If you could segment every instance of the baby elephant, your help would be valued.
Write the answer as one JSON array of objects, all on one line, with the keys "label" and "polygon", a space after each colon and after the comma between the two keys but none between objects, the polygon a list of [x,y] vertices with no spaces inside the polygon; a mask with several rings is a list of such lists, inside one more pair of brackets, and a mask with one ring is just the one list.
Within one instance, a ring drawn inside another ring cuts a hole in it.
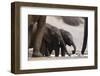
[{"label": "baby elephant", "polygon": [[[73,38],[70,32],[66,31],[62,29],[60,29],[60,31],[62,35],[64,41],[66,45],[73,46],[74,50],[73,49],[72,54],[75,54],[76,50],[76,47],[73,41]],[[61,51],[62,55],[63,55],[64,51],[63,53],[63,48],[61,48],[62,53]]]},{"label": "baby elephant", "polygon": [[49,56],[54,49],[55,53],[55,56],[59,56],[59,49],[60,47],[64,49],[63,50],[62,52],[65,52],[63,53],[61,53],[65,55],[62,56],[66,55],[64,54],[65,53],[68,55],[70,56],[70,55],[67,51],[66,47],[64,46],[66,45],[61,34],[60,30],[57,28],[49,24],[46,24],[46,29],[43,31],[45,32],[43,37],[41,49],[40,50],[44,57],[45,56]]},{"label": "baby elephant", "polygon": [[[73,38],[70,32],[66,31],[62,29],[59,29],[59,30],[61,34],[65,44],[69,46],[73,46],[74,50],[73,49],[72,54],[75,54],[76,50],[76,47],[73,41]],[[51,54],[54,49],[55,53],[55,56],[59,56],[59,52],[60,50],[59,49],[61,48],[61,56],[65,56],[66,52],[62,46],[62,44],[58,43],[55,41],[53,41],[51,46],[53,47],[49,48],[50,50],[49,49],[49,54]],[[56,43],[56,46],[53,46],[54,43]],[[67,47],[66,46],[66,48],[67,48]]]}]

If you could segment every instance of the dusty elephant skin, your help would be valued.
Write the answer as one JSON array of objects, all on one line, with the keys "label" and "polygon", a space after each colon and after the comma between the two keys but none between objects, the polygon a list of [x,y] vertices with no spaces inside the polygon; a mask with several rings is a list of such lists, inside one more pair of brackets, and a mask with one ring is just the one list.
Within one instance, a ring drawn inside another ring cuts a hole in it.
[{"label": "dusty elephant skin", "polygon": [[78,26],[82,23],[84,22],[80,19],[82,18],[76,17],[70,17],[66,16],[68,17],[62,17],[62,20],[65,21],[63,22],[72,26]]},{"label": "dusty elephant skin", "polygon": [[[45,50],[45,49],[40,51],[44,52],[44,50],[50,52],[49,53],[48,57],[51,53],[53,49],[54,51],[55,49],[55,56],[58,56],[59,54],[59,42],[61,42],[60,39],[61,41],[60,37],[61,38],[58,31],[60,31],[55,27],[51,26],[50,24],[46,24],[46,28],[45,32],[42,43],[45,43],[46,44],[46,48],[48,50]],[[45,47],[43,45],[40,47]]]},{"label": "dusty elephant skin", "polygon": [[[70,45],[72,45],[74,49],[72,52],[72,54],[75,54],[76,50],[76,47],[73,41],[73,37],[72,36],[70,32],[69,34],[69,32],[62,29],[60,29],[60,31],[62,35],[64,41],[66,45],[72,46]],[[62,48],[61,49],[63,52]]]},{"label": "dusty elephant skin", "polygon": [[[34,48],[33,55],[31,56],[35,57],[39,57],[43,55],[40,53],[40,49],[43,37],[44,33],[44,31],[43,31],[45,28],[46,16],[36,15],[29,15],[28,18],[29,21],[28,26],[29,31],[28,38],[28,42],[29,40],[28,44],[30,48],[31,43],[33,45],[31,46],[32,48],[34,44]],[[35,24],[36,24],[36,25],[35,26]],[[35,27],[35,28],[34,29],[34,27]],[[35,37],[32,37],[33,36]],[[34,40],[33,41],[33,39],[34,39]],[[35,43],[32,43],[33,42]]]},{"label": "dusty elephant skin", "polygon": [[[72,45],[74,49],[75,50],[71,53],[75,54],[76,50],[76,47],[73,41],[73,39],[72,35],[68,32],[64,30],[60,29],[58,29],[55,27],[49,24],[46,24],[46,28],[47,27],[44,35],[42,43],[47,45],[42,45],[41,47],[42,49],[41,50],[43,54],[44,52],[45,56],[49,56],[54,49],[55,51],[55,56],[59,56],[59,52],[60,50],[59,49],[61,48],[61,56],[65,56],[67,49],[66,51],[62,43],[61,44],[61,40],[63,42],[64,40],[65,45],[67,45],[71,46]],[[61,38],[59,34],[59,32],[61,34]],[[48,52],[49,50],[49,54]]]},{"label": "dusty elephant skin", "polygon": [[[65,45],[66,45],[63,39],[59,29],[53,26],[51,26],[50,24],[47,24],[45,25],[44,36],[43,36],[42,44],[41,44],[40,52],[42,54],[42,56],[50,56],[51,52],[52,52],[52,50],[55,50],[55,56],[59,56],[59,48],[61,47],[61,48],[63,48],[63,51],[64,53],[63,53],[64,55],[63,56],[65,56],[65,51],[67,54],[70,55],[68,52],[68,53],[66,48]],[[34,42],[34,39],[33,36],[31,36],[31,44],[29,45],[29,47],[34,48],[34,45],[33,42]],[[33,34],[32,35],[33,35]],[[60,45],[60,46],[59,46]]]}]

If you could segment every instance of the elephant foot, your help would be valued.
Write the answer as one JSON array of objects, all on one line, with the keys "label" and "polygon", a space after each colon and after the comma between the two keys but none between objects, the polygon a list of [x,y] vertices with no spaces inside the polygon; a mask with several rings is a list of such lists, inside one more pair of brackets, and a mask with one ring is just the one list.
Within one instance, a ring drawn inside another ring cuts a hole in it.
[{"label": "elephant foot", "polygon": [[46,55],[44,56],[49,57],[51,55]]},{"label": "elephant foot", "polygon": [[71,56],[69,53],[68,56]]},{"label": "elephant foot", "polygon": [[75,54],[76,51],[74,50],[73,49],[72,54]]},{"label": "elephant foot", "polygon": [[59,57],[59,54],[55,54],[55,57]]},{"label": "elephant foot", "polygon": [[67,51],[67,55],[70,56],[72,56],[68,53]]},{"label": "elephant foot", "polygon": [[65,57],[65,55],[62,55],[62,57]]},{"label": "elephant foot", "polygon": [[59,57],[59,55],[55,55],[55,57]]},{"label": "elephant foot", "polygon": [[47,57],[51,55],[50,54],[47,50],[45,53],[46,58]]},{"label": "elephant foot", "polygon": [[39,52],[33,52],[32,57],[43,57],[43,55]]},{"label": "elephant foot", "polygon": [[81,54],[83,55],[84,53],[82,50]]},{"label": "elephant foot", "polygon": [[64,57],[65,57],[65,53],[62,53],[61,56]]}]

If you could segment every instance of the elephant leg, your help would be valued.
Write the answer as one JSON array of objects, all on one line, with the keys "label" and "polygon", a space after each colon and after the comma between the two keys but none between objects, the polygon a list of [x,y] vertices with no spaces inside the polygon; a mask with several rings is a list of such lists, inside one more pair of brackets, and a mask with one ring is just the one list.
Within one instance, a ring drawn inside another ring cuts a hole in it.
[{"label": "elephant leg", "polygon": [[32,31],[33,25],[31,23],[28,27],[28,48],[32,48],[31,41],[32,43]]},{"label": "elephant leg", "polygon": [[50,55],[51,55],[52,51],[52,49],[48,50]]},{"label": "elephant leg", "polygon": [[36,56],[36,57],[41,56],[43,55],[40,53],[40,49],[42,41],[43,34],[43,30],[41,30],[41,34],[39,31],[37,34],[36,39],[35,37],[36,40],[35,41],[33,53],[33,57]]},{"label": "elephant leg", "polygon": [[43,56],[45,56],[45,51],[47,50],[44,39],[43,38],[41,47],[40,51]]},{"label": "elephant leg", "polygon": [[58,57],[59,55],[59,48],[58,46],[55,50],[55,56]]},{"label": "elephant leg", "polygon": [[61,47],[61,56],[65,56],[65,52],[64,48]]},{"label": "elephant leg", "polygon": [[62,51],[66,51],[67,55],[70,56],[70,55],[67,50],[66,47],[66,45],[62,37],[61,32],[60,35],[60,43],[62,50]]},{"label": "elephant leg", "polygon": [[29,32],[28,37],[28,48],[31,48],[32,47],[31,42],[31,36],[32,36],[31,32]]},{"label": "elephant leg", "polygon": [[46,16],[40,16],[40,17],[37,24],[37,29],[34,41],[34,46],[33,55],[31,56],[35,57],[39,57],[43,55],[41,54],[40,51],[41,46],[44,33],[45,27]]},{"label": "elephant leg", "polygon": [[50,54],[48,50],[45,50],[45,56],[50,56]]},{"label": "elephant leg", "polygon": [[87,44],[88,32],[88,18],[85,18],[85,24],[84,28],[85,26],[84,31],[84,38],[83,45],[81,53],[84,54]]}]

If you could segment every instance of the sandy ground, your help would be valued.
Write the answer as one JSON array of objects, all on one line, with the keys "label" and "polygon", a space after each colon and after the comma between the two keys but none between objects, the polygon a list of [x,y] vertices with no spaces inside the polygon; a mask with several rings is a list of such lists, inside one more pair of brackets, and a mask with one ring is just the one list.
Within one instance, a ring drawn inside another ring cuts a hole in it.
[{"label": "sandy ground", "polygon": [[88,57],[88,53],[86,51],[84,55],[81,55],[79,50],[78,52],[77,50],[76,54],[72,54],[71,56],[68,56],[67,53],[65,57],[61,57],[61,55],[58,56],[60,57],[55,57],[55,55],[53,53],[51,56],[45,57],[32,57],[32,53],[33,49],[30,49],[28,55],[29,56],[28,59],[29,61],[36,60],[34,61],[41,60],[57,60],[61,59],[59,60],[64,59],[73,59],[86,58]]},{"label": "sandy ground", "polygon": [[[84,33],[84,24],[80,24],[80,26],[71,26],[67,24],[64,23],[60,17],[52,16],[47,16],[46,24],[47,23],[48,23],[58,28],[63,29],[71,33],[73,37],[73,40],[76,46],[77,52],[76,50],[76,54],[72,55],[70,56],[72,57],[70,57],[66,55],[66,57],[60,57],[62,56],[56,57],[53,55],[49,57],[42,57],[36,58],[32,58],[32,54],[31,56],[32,52],[32,49],[29,50],[29,55],[28,53],[29,59],[30,60],[38,60],[51,59],[61,59],[66,58],[64,59],[68,58],[66,59],[77,58],[87,58],[88,56],[88,55],[87,47],[84,55],[79,54],[81,53],[80,52],[82,48]],[[66,46],[68,51],[71,53],[71,50],[74,48],[67,46]]]}]

